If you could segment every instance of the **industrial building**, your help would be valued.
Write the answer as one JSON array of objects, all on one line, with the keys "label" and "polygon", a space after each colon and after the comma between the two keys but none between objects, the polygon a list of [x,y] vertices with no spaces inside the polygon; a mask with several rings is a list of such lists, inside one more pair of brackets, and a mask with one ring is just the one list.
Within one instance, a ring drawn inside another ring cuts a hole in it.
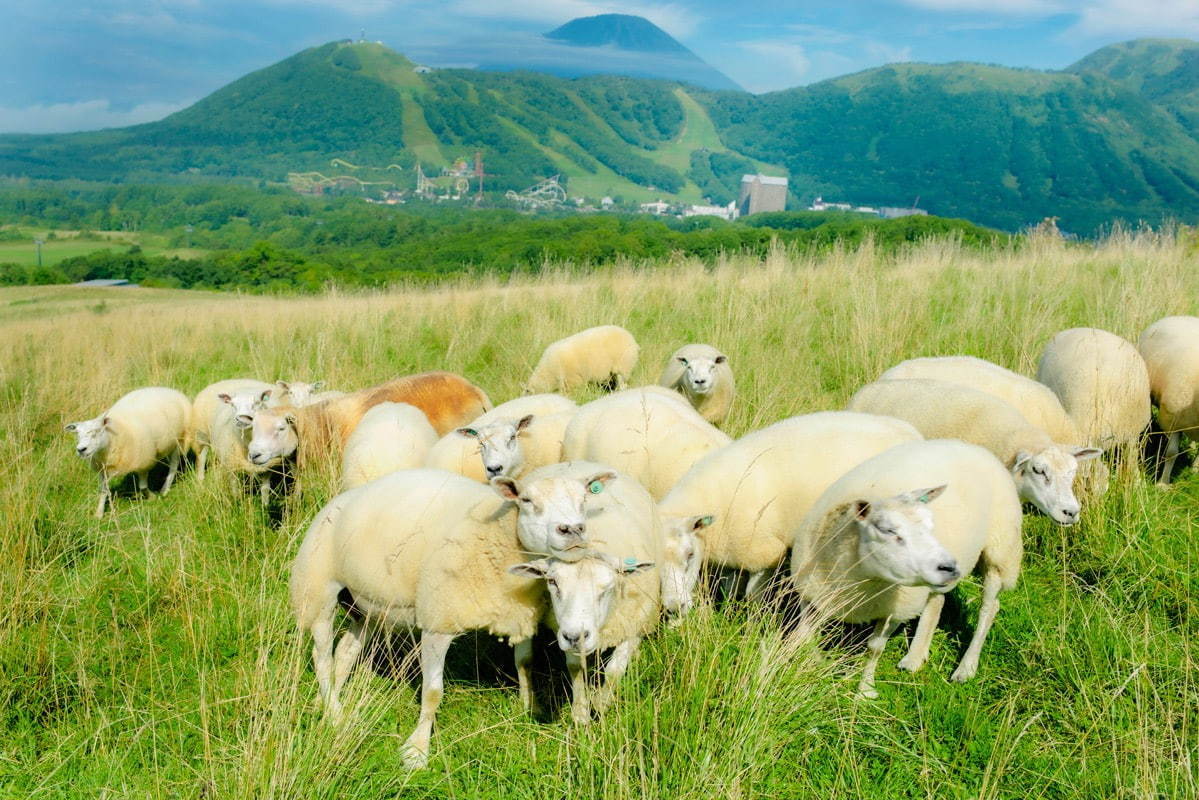
[{"label": "industrial building", "polygon": [[759,173],[753,175],[747,174],[742,177],[740,194],[737,206],[740,216],[761,212],[780,211],[785,210],[788,187],[788,179],[784,177],[765,176]]}]

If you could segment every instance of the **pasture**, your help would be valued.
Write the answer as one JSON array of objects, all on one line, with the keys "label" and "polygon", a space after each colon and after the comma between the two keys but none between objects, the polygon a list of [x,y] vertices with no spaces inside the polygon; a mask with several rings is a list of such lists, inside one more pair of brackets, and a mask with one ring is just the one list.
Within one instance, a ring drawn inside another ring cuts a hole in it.
[{"label": "pasture", "polygon": [[[1145,234],[1078,246],[1040,237],[989,253],[935,240],[886,257],[866,246],[814,256],[778,249],[766,258],[623,265],[590,273],[561,266],[535,278],[298,298],[51,287],[0,289],[0,559],[0,717],[0,797],[414,798],[493,797],[1149,798],[1199,795],[1199,475],[1189,471],[1164,490],[1131,468],[1069,529],[1026,514],[1024,571],[1016,591],[1006,593],[973,682],[949,683],[977,610],[978,584],[966,580],[948,605],[926,666],[914,675],[895,670],[910,628],[893,638],[879,666],[877,701],[854,700],[864,631],[834,625],[815,643],[784,636],[775,606],[700,603],[684,623],[647,639],[605,718],[574,728],[564,707],[547,720],[523,716],[507,649],[482,637],[456,641],[427,771],[405,773],[399,751],[417,716],[416,685],[402,642],[355,672],[343,694],[348,721],[336,730],[320,723],[308,641],[297,636],[287,607],[286,578],[299,538],[336,483],[336,475],[311,471],[272,522],[233,478],[216,468],[202,485],[186,470],[166,499],[116,498],[116,513],[94,521],[95,478],[75,456],[63,423],[94,416],[134,386],[168,385],[191,395],[214,380],[237,376],[317,380],[345,390],[432,368],[459,372],[484,388],[496,404],[517,394],[546,343],[588,326],[615,322],[635,333],[643,350],[632,385],[655,381],[666,357],[681,343],[707,340],[728,354],[738,379],[737,400],[725,429],[734,437],[791,415],[841,407],[855,390],[898,361],[920,355],[971,353],[1031,375],[1042,344],[1063,327],[1093,325],[1132,339],[1162,315],[1199,313],[1199,260],[1189,239]],[[563,702],[562,658],[549,638],[538,642],[537,669],[543,697]]]},{"label": "pasture", "polygon": [[[187,258],[195,258],[205,253],[199,249],[169,248],[168,237],[160,234],[118,231],[99,231],[85,237],[75,230],[53,230],[26,228],[5,228],[8,237],[0,241],[0,263],[14,263],[26,266],[35,266],[38,262],[38,248],[33,239],[42,239],[41,254],[43,266],[52,266],[68,258],[86,255],[99,250],[109,249],[123,251],[132,246],[139,246],[148,255]],[[13,232],[24,235],[23,240],[13,237]]]}]

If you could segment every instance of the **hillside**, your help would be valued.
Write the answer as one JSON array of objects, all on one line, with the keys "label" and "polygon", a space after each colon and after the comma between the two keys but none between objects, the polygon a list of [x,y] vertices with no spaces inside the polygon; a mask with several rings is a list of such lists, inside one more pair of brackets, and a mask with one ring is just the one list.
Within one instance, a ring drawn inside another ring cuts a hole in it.
[{"label": "hillside", "polygon": [[[1199,146],[1189,121],[1199,77],[1190,77],[1198,44],[1145,42],[1103,50],[1066,72],[1046,72],[969,64],[896,64],[804,87],[762,95],[704,90],[666,81],[599,75],[568,79],[528,71],[424,70],[380,44],[337,42],[310,49],[238,80],[160,122],[121,129],[54,136],[0,135],[0,176],[130,182],[220,179],[283,182],[291,172],[328,183],[338,179],[413,188],[418,161],[428,175],[482,152],[489,192],[519,191],[558,173],[573,196],[726,202],[735,196],[741,174],[755,170],[791,175],[792,202],[805,204],[817,195],[864,204],[904,205],[917,200],[931,212],[1013,230],[1055,215],[1065,230],[1088,235],[1118,219],[1128,223],[1199,220]],[[615,29],[602,32],[631,47],[642,39]],[[651,36],[646,47],[667,47]]]},{"label": "hillside", "polygon": [[919,197],[921,205],[945,216],[961,216],[1010,230],[1046,216],[1060,216],[1063,229],[1088,233],[1115,219],[1157,221],[1172,217],[1194,220],[1199,214],[1199,145],[1168,112],[1135,92],[1098,75],[1045,72],[960,63],[947,65],[897,64],[758,98],[719,93],[706,98],[720,133],[730,145],[756,157],[785,165],[794,184],[814,193],[878,204],[908,203]]}]

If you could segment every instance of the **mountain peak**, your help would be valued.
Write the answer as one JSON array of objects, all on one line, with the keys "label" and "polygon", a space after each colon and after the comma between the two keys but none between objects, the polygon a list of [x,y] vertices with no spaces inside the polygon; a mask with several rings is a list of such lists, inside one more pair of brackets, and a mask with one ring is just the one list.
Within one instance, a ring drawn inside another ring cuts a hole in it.
[{"label": "mountain peak", "polygon": [[645,52],[693,55],[690,50],[649,20],[639,16],[620,14],[603,14],[594,16],[577,18],[545,34],[546,38],[578,46],[593,47],[609,45],[626,50]]}]

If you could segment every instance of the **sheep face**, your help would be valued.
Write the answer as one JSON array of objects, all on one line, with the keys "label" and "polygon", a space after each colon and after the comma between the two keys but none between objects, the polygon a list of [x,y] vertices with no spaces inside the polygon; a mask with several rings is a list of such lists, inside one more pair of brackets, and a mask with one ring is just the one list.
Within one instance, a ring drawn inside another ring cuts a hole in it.
[{"label": "sheep face", "polygon": [[714,357],[704,356],[694,356],[690,358],[677,357],[685,368],[681,382],[689,391],[697,395],[706,395],[714,389],[717,379],[716,366],[728,361],[725,355],[721,354]]},{"label": "sheep face", "polygon": [[321,390],[324,385],[324,380],[311,383],[299,381],[285,381],[279,380],[276,385],[282,390],[277,399],[282,403],[287,403],[296,407],[302,407],[308,405],[311,401],[313,394]]},{"label": "sheep face", "polygon": [[605,485],[616,477],[614,472],[608,471],[596,474],[584,480],[564,477],[543,478],[518,487],[513,479],[505,477],[491,479],[491,484],[502,497],[518,504],[518,536],[523,547],[532,552],[546,553],[563,560],[577,560],[585,555],[587,543],[584,503],[588,495],[601,493]]},{"label": "sheep face", "polygon": [[297,450],[299,439],[295,428],[296,418],[291,414],[280,414],[267,409],[256,411],[253,417],[251,427],[251,438],[247,446],[247,458],[256,466],[266,466],[274,462],[290,457]]},{"label": "sheep face", "polygon": [[529,426],[533,420],[533,415],[527,415],[519,420],[498,420],[481,426],[460,428],[455,432],[465,437],[477,439],[485,473],[488,479],[516,474],[524,464],[524,454],[520,442],[520,436]]},{"label": "sheep face", "polygon": [[901,586],[926,586],[938,592],[946,592],[961,578],[956,559],[942,546],[933,533],[934,519],[928,505],[947,488],[943,485],[935,488],[915,490],[879,501],[857,500],[850,509],[858,529],[858,562],[862,571],[873,578]]},{"label": "sheep face", "polygon": [[698,516],[666,517],[662,519],[665,536],[661,568],[662,604],[667,613],[679,616],[685,615],[692,605],[694,588],[697,582],[703,557],[702,531],[711,525],[715,519],[711,514]]},{"label": "sheep face", "polygon": [[218,395],[219,399],[232,407],[234,425],[241,430],[247,430],[252,427],[253,417],[256,412],[266,408],[273,391],[269,389],[259,392],[255,390],[238,392],[232,395],[225,393]]},{"label": "sheep face", "polygon": [[76,452],[79,457],[89,459],[108,448],[111,438],[112,432],[109,426],[109,419],[106,415],[91,420],[69,423],[63,429],[76,435]]},{"label": "sheep face", "polygon": [[651,568],[654,563],[630,558],[621,560],[606,554],[588,552],[583,558],[570,562],[551,557],[513,566],[508,570],[513,574],[545,580],[558,630],[558,644],[563,651],[579,656],[589,655],[596,650],[600,642],[599,634],[607,621],[622,581],[625,577]]},{"label": "sheep face", "polygon": [[1055,446],[1035,454],[1024,452],[1018,453],[1011,469],[1021,500],[1031,503],[1058,523],[1071,526],[1078,521],[1081,506],[1072,489],[1079,462],[1097,457],[1102,451],[1096,448],[1071,448]]}]

